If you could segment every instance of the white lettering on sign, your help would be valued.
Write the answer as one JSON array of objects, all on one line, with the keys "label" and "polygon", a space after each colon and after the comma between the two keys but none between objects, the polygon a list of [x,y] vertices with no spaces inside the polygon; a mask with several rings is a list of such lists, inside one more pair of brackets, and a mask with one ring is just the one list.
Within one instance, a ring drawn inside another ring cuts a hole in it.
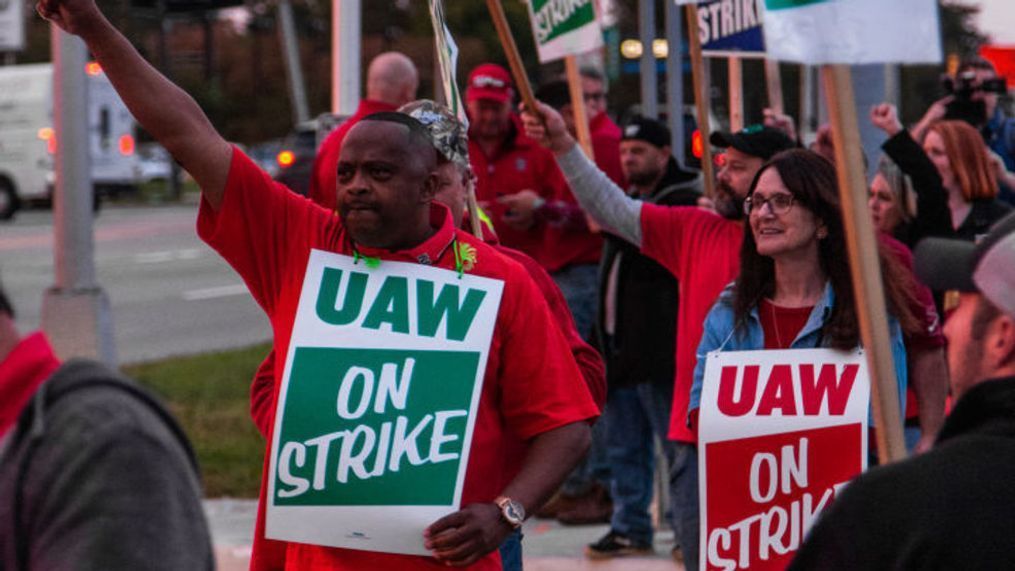
[{"label": "white lettering on sign", "polygon": [[[847,483],[842,482],[824,490],[816,503],[814,494],[807,492],[791,503],[789,507],[774,506],[764,512],[747,517],[725,528],[714,528],[709,535],[706,548],[709,565],[728,571],[750,567],[753,560],[766,561],[774,555],[784,555],[798,548],[802,539],[810,529],[820,514]],[[733,549],[738,554],[735,558],[728,555]]]},{"label": "white lettering on sign", "polygon": [[[808,438],[801,438],[797,449],[798,453],[794,455],[794,447],[790,445],[782,446],[780,463],[775,454],[764,452],[756,453],[752,460],[750,470],[750,492],[752,500],[758,503],[766,503],[774,499],[776,492],[780,491],[784,494],[792,493],[794,482],[798,488],[806,488],[808,484],[807,472],[808,456]],[[767,475],[767,489],[762,493],[761,486],[762,469]]]},{"label": "white lettering on sign", "polygon": [[[448,432],[448,422],[453,419],[466,418],[468,413],[464,410],[448,410],[426,415],[412,427],[408,418],[400,416],[381,425],[379,434],[370,425],[360,425],[350,430],[337,431],[300,442],[289,442],[284,445],[279,457],[279,480],[289,489],[279,489],[278,496],[287,498],[301,495],[312,489],[323,490],[328,483],[327,468],[337,449],[337,467],[333,481],[344,484],[352,477],[362,480],[382,476],[387,472],[399,472],[404,461],[415,466],[440,463],[458,459],[461,453],[442,450],[443,446],[459,440],[459,435]],[[309,462],[313,462],[313,476],[311,480],[296,474],[294,468],[301,469]],[[433,430],[423,454],[419,445],[421,434],[433,423]]]},{"label": "white lettering on sign", "polygon": [[[371,369],[363,367],[350,367],[341,381],[337,397],[336,408],[339,417],[349,420],[354,420],[364,416],[374,395],[375,375]],[[412,357],[404,361],[400,377],[395,363],[383,363],[374,403],[373,412],[380,414],[384,414],[389,401],[397,410],[405,410],[415,361]],[[352,391],[360,384],[359,401],[354,408],[350,408]],[[362,378],[362,383],[356,382]]]},{"label": "white lettering on sign", "polygon": [[758,26],[760,21],[756,0],[723,0],[704,6],[698,12],[698,31],[701,44],[707,44]]}]

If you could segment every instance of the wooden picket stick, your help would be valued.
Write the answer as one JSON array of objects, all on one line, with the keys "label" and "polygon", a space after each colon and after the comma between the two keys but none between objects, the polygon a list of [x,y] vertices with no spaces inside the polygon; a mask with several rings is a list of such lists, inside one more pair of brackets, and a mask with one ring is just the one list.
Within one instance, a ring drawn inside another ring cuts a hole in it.
[{"label": "wooden picket stick", "polygon": [[701,135],[703,149],[702,160],[702,169],[706,196],[711,198],[714,194],[714,175],[712,151],[709,140],[710,130],[708,114],[709,100],[705,91],[704,72],[704,63],[700,40],[697,32],[698,22],[698,10],[697,5],[692,3],[687,5],[688,38],[692,73],[693,86],[698,118],[698,128]]},{"label": "wooden picket stick", "polygon": [[580,73],[575,56],[570,55],[564,57],[568,85],[574,118],[576,135],[579,143],[588,158],[594,161],[594,155],[588,118],[586,111]]},{"label": "wooden picket stick", "polygon": [[904,459],[907,454],[903,437],[899,400],[887,321],[887,312],[879,263],[878,248],[872,220],[867,205],[867,187],[861,155],[862,149],[858,126],[850,68],[844,65],[824,65],[822,72],[833,136],[840,196],[860,332],[871,375],[871,388],[879,461],[883,464]]},{"label": "wooden picket stick", "polygon": [[501,43],[504,49],[515,83],[526,109],[531,112],[538,115],[538,109],[536,105],[534,95],[515,42],[504,13],[500,0],[487,0],[487,5]]},{"label": "wooden picket stick", "polygon": [[765,71],[768,100],[768,107],[776,113],[781,115],[785,113],[784,100],[782,86],[781,73],[778,61],[765,58]]},{"label": "wooden picket stick", "polygon": [[730,118],[730,130],[734,132],[742,130],[744,126],[743,92],[742,69],[742,59],[737,56],[730,56],[728,59],[728,71]]}]

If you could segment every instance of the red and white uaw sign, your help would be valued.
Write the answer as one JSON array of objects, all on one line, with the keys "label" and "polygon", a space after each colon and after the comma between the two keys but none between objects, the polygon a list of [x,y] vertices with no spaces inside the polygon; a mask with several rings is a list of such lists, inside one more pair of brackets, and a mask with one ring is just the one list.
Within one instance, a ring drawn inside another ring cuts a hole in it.
[{"label": "red and white uaw sign", "polygon": [[785,569],[820,512],[830,506],[840,488],[866,468],[870,380],[862,351],[846,352],[828,349],[709,352],[704,374],[699,420],[700,555],[704,570]]}]

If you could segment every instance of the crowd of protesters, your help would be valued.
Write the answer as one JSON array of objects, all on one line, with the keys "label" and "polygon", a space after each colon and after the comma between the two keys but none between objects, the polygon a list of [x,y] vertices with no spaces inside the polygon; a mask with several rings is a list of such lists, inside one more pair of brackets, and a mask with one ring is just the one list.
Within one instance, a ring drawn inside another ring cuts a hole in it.
[{"label": "crowd of protesters", "polygon": [[[312,249],[467,272],[505,282],[480,400],[474,449],[465,476],[461,510],[432,523],[420,537],[431,557],[386,554],[271,540],[264,533],[269,460],[266,452],[252,569],[428,569],[450,564],[481,569],[522,569],[522,523],[529,513],[570,524],[609,523],[607,534],[591,540],[584,553],[593,560],[652,553],[655,529],[650,512],[658,461],[665,463],[668,500],[660,515],[674,531],[672,558],[699,569],[698,421],[707,355],[714,351],[859,347],[859,324],[829,131],[824,127],[808,150],[788,118],[766,111],[764,125],[711,133],[707,141],[722,152],[713,196],[703,197],[703,177],[677,160],[665,123],[638,115],[618,127],[607,113],[607,79],[597,69],[582,69],[581,79],[591,136],[591,158],[577,145],[568,84],[558,79],[540,87],[538,108],[519,112],[511,75],[500,65],[485,63],[470,71],[464,89],[468,126],[441,104],[417,99],[418,75],[412,60],[394,51],[377,56],[368,69],[366,97],[355,114],[325,140],[316,159],[309,200],[287,191],[218,134],[192,99],[149,65],[89,0],[42,0],[39,13],[84,40],[138,121],[188,170],[203,190],[197,232],[238,271],[273,324],[274,346],[251,383],[251,414],[270,451],[276,406],[292,331],[307,258]],[[1015,124],[999,103],[994,68],[979,59],[958,69],[970,95],[959,105],[955,95],[939,100],[908,130],[891,104],[875,105],[868,120],[887,136],[870,178],[869,210],[877,232],[891,350],[908,448],[920,457],[864,475],[819,523],[794,565],[801,568],[909,567],[931,556],[963,568],[955,549],[975,549],[996,567],[1012,566],[1011,547],[997,547],[1011,531],[1009,496],[1003,472],[1015,462],[1011,436],[1011,377],[1015,370],[1015,217],[1008,215],[1015,180]],[[153,487],[186,500],[167,512],[159,496],[144,496],[163,517],[142,538],[146,555],[172,562],[178,541],[193,541],[190,568],[208,565],[207,532],[194,503],[196,484],[189,447],[159,405],[100,369],[64,375],[42,338],[23,340],[10,327],[13,311],[0,292],[0,373],[11,367],[28,342],[38,344],[38,369],[23,377],[0,376],[0,390],[9,395],[0,431],[23,435],[41,410],[28,405],[43,382],[58,389],[76,374],[102,377],[106,401],[145,402],[131,420],[167,443],[176,477]],[[82,558],[110,540],[40,534],[32,526],[0,562],[48,561],[55,540],[78,542]],[[0,465],[0,493],[30,477],[45,448],[18,474]],[[993,539],[978,538],[970,518],[987,509]],[[855,523],[875,511],[880,532],[858,532]],[[37,485],[17,494],[21,502],[45,502]],[[0,537],[24,530],[7,527],[6,508],[0,508]],[[109,506],[85,504],[80,513],[96,514]],[[121,463],[152,453],[141,446]],[[468,232],[478,215],[482,237]],[[898,493],[898,483],[911,483],[911,493]],[[194,537],[170,534],[186,527]],[[954,410],[946,420],[949,392]]]}]

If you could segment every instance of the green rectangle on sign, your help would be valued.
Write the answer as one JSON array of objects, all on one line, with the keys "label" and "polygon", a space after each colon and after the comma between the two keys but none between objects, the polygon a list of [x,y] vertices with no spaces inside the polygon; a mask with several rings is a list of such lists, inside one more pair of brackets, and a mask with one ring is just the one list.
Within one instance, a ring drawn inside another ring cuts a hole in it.
[{"label": "green rectangle on sign", "polygon": [[592,0],[531,0],[531,6],[534,22],[534,31],[539,43],[544,44],[560,36],[583,27],[595,21],[595,11]]},{"label": "green rectangle on sign", "polygon": [[473,352],[367,349],[312,348],[303,347],[295,349],[276,456],[275,504],[285,506],[322,506],[449,505],[453,502],[457,475],[459,471],[480,354]]},{"label": "green rectangle on sign", "polygon": [[787,9],[797,8],[813,4],[832,2],[832,0],[765,0],[765,6],[766,10],[773,11]]}]

